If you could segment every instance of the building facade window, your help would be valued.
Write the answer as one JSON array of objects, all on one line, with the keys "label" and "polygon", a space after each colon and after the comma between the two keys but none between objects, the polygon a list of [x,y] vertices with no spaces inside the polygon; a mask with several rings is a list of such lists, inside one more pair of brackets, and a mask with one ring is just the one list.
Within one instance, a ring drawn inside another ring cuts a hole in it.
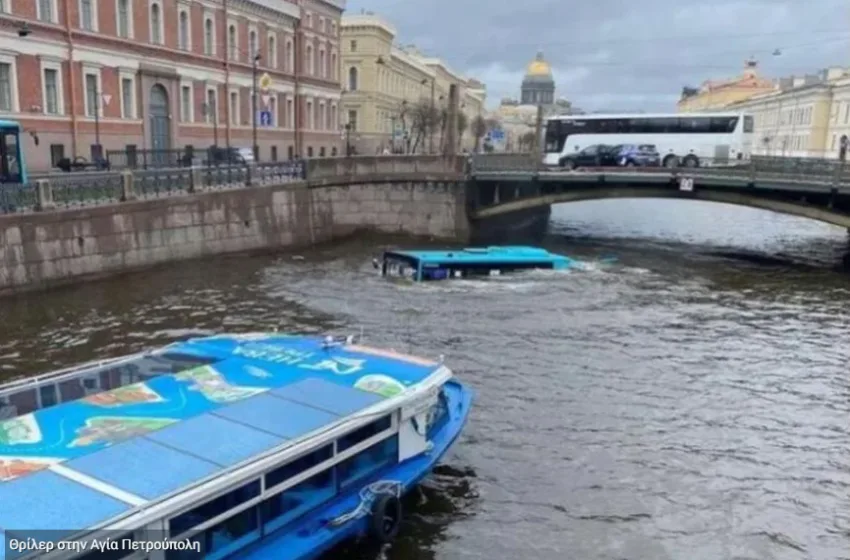
[{"label": "building facade window", "polygon": [[286,68],[284,69],[288,72],[293,72],[294,68],[294,62],[293,45],[291,41],[287,40],[285,44],[285,62]]},{"label": "building facade window", "polygon": [[324,103],[320,102],[318,109],[317,130],[325,130],[326,117],[325,112],[325,107]]},{"label": "building facade window", "polygon": [[13,101],[13,92],[17,91],[13,81],[15,69],[12,63],[4,60],[0,62],[0,111],[5,112],[13,112],[14,108]]},{"label": "building facade window", "polygon": [[230,114],[230,120],[232,125],[240,125],[240,110],[239,95],[237,91],[231,91],[230,94],[230,106],[229,110]]},{"label": "building facade window", "polygon": [[348,87],[349,91],[357,91],[358,87],[358,72],[356,67],[350,67],[348,74]]},{"label": "building facade window", "polygon": [[272,126],[276,128],[279,126],[279,122],[277,108],[277,97],[274,95],[272,95],[269,100],[268,109],[270,111],[272,118]]},{"label": "building facade window", "polygon": [[253,60],[255,56],[259,53],[259,49],[257,32],[254,28],[249,31],[249,50],[250,58]]},{"label": "building facade window", "polygon": [[0,0],[0,13],[10,13],[11,11],[9,5],[9,0]]},{"label": "building facade window", "polygon": [[235,23],[230,23],[228,27],[228,41],[227,39],[228,57],[232,60],[238,60],[238,39],[237,28]]},{"label": "building facade window", "polygon": [[116,27],[118,36],[124,38],[133,38],[132,28],[133,29],[132,20],[132,0],[116,0]]},{"label": "building facade window", "polygon": [[46,68],[43,70],[44,88],[44,113],[51,115],[59,115],[59,72],[54,68]]},{"label": "building facade window", "polygon": [[338,78],[337,57],[336,53],[331,53],[331,57],[330,76],[332,80],[336,80]]},{"label": "building facade window", "polygon": [[319,74],[321,78],[327,78],[327,72],[326,53],[324,49],[320,49],[319,54]]},{"label": "building facade window", "polygon": [[181,8],[178,17],[178,48],[182,50],[191,50],[191,27],[188,9]]},{"label": "building facade window", "polygon": [[286,121],[285,125],[289,128],[294,128],[294,105],[293,100],[288,98],[286,102],[286,118],[285,116]]},{"label": "building facade window", "polygon": [[308,75],[314,75],[314,55],[312,46],[308,45],[305,52],[305,69]]},{"label": "building facade window", "polygon": [[136,119],[135,94],[135,79],[131,76],[121,76],[121,110],[122,118],[127,119]]},{"label": "building facade window", "polygon": [[217,89],[213,88],[207,89],[206,102],[205,121],[209,124],[214,122],[218,123]]},{"label": "building facade window", "polygon": [[309,101],[306,104],[306,114],[307,118],[306,127],[304,127],[308,130],[313,130],[313,122],[314,118],[313,109],[313,103]]},{"label": "building facade window", "polygon": [[56,23],[58,18],[58,8],[56,0],[37,0],[36,9],[36,15],[38,20],[50,23]]},{"label": "building facade window", "polygon": [[206,16],[204,24],[204,53],[208,56],[214,56],[216,51],[215,46],[215,30],[212,17]]},{"label": "building facade window", "polygon": [[181,121],[185,123],[189,123],[193,121],[192,101],[193,95],[193,89],[191,85],[185,85],[181,85]]},{"label": "building facade window", "polygon": [[162,9],[159,1],[155,1],[150,4],[150,42],[154,44],[163,44],[163,35],[164,31],[163,26]]},{"label": "building facade window", "polygon": [[79,0],[80,28],[86,31],[95,32],[98,30],[98,20],[97,0]]},{"label": "building facade window", "polygon": [[99,80],[100,82],[99,72],[91,70],[86,70],[84,74],[85,100],[85,114],[89,117],[94,117],[96,110],[100,115],[100,105],[99,101],[100,93]]},{"label": "building facade window", "polygon": [[351,40],[350,43],[350,51],[353,52],[357,52],[357,41],[355,40]]},{"label": "building facade window", "polygon": [[348,115],[348,124],[351,131],[357,131],[357,110],[349,110]]},{"label": "building facade window", "polygon": [[268,39],[268,50],[267,63],[268,67],[273,68],[273,69],[278,67],[278,58],[276,36],[273,34],[269,34]]}]

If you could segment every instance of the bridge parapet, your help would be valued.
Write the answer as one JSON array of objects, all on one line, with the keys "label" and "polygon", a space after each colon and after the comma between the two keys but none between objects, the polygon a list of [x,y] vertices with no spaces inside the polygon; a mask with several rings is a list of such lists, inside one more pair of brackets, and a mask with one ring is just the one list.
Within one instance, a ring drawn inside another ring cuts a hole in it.
[{"label": "bridge parapet", "polygon": [[[824,183],[850,183],[850,164],[833,159],[817,158],[798,158],[756,156],[747,162],[701,160],[699,167],[630,167],[626,169],[621,167],[591,166],[582,165],[576,168],[577,172],[594,172],[604,174],[615,172],[625,172],[667,176],[671,174],[756,180],[776,180]],[[477,154],[472,157],[471,174],[508,173],[514,174],[564,172],[563,168],[543,165],[533,154],[525,153],[497,154]]]},{"label": "bridge parapet", "polygon": [[380,156],[365,156],[326,158],[307,160],[306,178],[311,182],[329,180],[354,176],[370,176],[412,174],[431,175],[460,174],[464,172],[465,160],[459,156],[411,155],[384,155]]}]

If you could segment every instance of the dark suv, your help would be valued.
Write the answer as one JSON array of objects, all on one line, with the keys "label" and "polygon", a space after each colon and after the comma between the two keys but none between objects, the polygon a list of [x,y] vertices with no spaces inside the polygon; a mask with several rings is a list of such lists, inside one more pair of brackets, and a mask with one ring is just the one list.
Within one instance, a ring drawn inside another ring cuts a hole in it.
[{"label": "dark suv", "polygon": [[579,167],[608,167],[617,165],[616,152],[615,147],[602,144],[588,146],[577,152],[565,155],[559,160],[559,165],[568,169],[575,169]]},{"label": "dark suv", "polygon": [[638,145],[626,144],[615,147],[615,154],[616,165],[631,167],[651,167],[660,165],[660,155],[655,145],[649,144]]}]

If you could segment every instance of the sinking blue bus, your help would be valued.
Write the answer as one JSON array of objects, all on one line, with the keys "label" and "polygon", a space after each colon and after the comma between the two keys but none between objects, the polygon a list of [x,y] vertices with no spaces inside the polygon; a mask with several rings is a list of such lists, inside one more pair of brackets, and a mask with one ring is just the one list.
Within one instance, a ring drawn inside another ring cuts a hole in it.
[{"label": "sinking blue bus", "polygon": [[0,120],[0,184],[18,184],[27,183],[28,180],[24,156],[20,141],[21,131],[21,126],[19,122],[8,120]]}]

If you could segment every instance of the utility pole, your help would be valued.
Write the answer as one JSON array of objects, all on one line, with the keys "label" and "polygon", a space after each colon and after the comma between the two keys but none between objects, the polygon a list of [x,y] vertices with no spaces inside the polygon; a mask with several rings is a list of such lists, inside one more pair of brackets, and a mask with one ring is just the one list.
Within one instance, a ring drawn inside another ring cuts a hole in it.
[{"label": "utility pole", "polygon": [[433,139],[434,141],[435,109],[435,78],[431,78],[430,112],[429,117],[429,155],[434,153]]},{"label": "utility pole", "polygon": [[100,139],[99,116],[101,101],[101,93],[96,83],[95,87],[94,112],[96,143],[96,156],[97,160],[102,159],[102,151]]},{"label": "utility pole", "polygon": [[255,53],[253,56],[252,67],[252,105],[253,117],[252,122],[253,144],[253,148],[252,150],[255,162],[259,162],[258,131],[257,127],[258,99],[258,63],[261,58],[260,53]]}]

